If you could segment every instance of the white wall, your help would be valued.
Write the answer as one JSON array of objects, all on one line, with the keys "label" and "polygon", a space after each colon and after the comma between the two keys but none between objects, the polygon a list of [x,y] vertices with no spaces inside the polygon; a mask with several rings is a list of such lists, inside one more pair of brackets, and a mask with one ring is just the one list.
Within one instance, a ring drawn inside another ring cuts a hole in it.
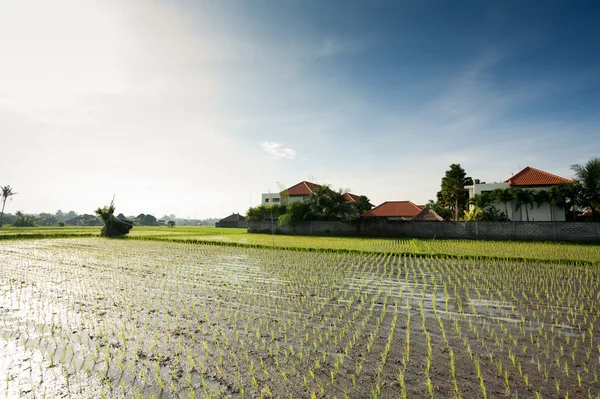
[{"label": "white wall", "polygon": [[[550,204],[544,204],[539,208],[534,203],[533,208],[528,208],[529,217],[529,221],[551,221]],[[490,192],[498,188],[508,188],[510,187],[509,183],[501,183],[479,184],[475,184],[471,186],[465,186],[469,193],[469,198],[471,198],[475,195],[484,192]],[[516,208],[516,202],[514,201],[507,204],[508,212],[508,216],[511,221],[527,221],[527,215],[524,204],[518,211]],[[554,207],[554,221],[565,221],[565,212],[563,208],[556,205]],[[491,204],[497,209],[505,213],[505,207],[503,203],[497,202]],[[529,188],[527,189],[542,190],[549,190],[549,187],[541,187],[537,188]],[[474,206],[470,204],[470,208],[471,210]]]},{"label": "white wall", "polygon": [[[490,192],[498,188],[502,189],[510,187],[509,183],[500,182],[502,183],[477,184],[470,186],[465,186],[465,189],[467,189],[469,194],[469,199],[475,195],[479,195],[483,192]],[[495,203],[494,206],[498,209],[504,212],[504,203]],[[510,218],[510,204],[507,204],[509,213]],[[472,210],[474,207],[474,205],[469,205],[469,209]]]},{"label": "white wall", "polygon": [[271,198],[273,202],[272,204],[277,205],[281,204],[281,197],[279,193],[265,193],[261,194],[261,205],[271,205]]},{"label": "white wall", "polygon": [[[529,217],[529,221],[552,221],[550,211],[550,204],[545,203],[539,208],[534,203],[533,208],[528,208]],[[527,221],[527,215],[525,205],[522,205],[518,212],[516,209],[516,203],[512,203],[513,214],[512,221]],[[566,221],[564,208],[554,205],[554,221]],[[510,213],[510,207],[509,210]]]},{"label": "white wall", "polygon": [[279,193],[262,193],[261,196],[261,205],[271,205],[270,199],[272,198],[273,201],[272,205],[290,204],[296,202],[301,202],[307,200],[309,196],[286,196],[282,197]]}]

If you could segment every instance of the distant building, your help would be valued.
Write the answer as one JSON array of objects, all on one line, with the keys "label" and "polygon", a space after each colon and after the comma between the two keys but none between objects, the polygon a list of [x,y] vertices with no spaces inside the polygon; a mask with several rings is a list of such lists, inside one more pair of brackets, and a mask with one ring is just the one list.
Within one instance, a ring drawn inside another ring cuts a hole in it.
[{"label": "distant building", "polygon": [[369,219],[373,218],[374,219],[401,220],[409,220],[416,216],[423,210],[422,206],[417,205],[410,201],[386,201],[378,206],[360,215],[361,218]]},{"label": "distant building", "polygon": [[215,225],[217,227],[238,228],[239,227],[247,227],[246,218],[238,213],[234,213],[223,219],[219,220]]}]

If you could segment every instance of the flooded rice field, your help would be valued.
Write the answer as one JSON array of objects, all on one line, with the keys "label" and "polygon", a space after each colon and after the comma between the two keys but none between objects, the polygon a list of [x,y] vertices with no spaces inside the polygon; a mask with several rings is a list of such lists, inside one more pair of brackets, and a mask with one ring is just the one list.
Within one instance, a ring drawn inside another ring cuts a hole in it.
[{"label": "flooded rice field", "polygon": [[92,238],[0,241],[0,397],[5,398],[360,398],[441,398],[544,397],[599,398],[600,361],[600,270],[594,266],[447,259],[371,254],[326,253]]}]

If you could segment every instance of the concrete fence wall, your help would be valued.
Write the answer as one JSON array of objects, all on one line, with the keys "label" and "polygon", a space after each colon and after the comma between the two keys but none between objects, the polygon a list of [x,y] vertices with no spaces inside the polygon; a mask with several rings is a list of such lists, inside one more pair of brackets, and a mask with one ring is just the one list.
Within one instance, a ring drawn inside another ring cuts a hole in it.
[{"label": "concrete fence wall", "polygon": [[[407,221],[361,220],[353,222],[327,221],[315,221],[298,223],[294,226],[287,226],[280,228],[274,225],[276,234],[379,237],[445,238],[452,239],[464,238],[469,239],[531,240],[536,241],[559,241],[600,242],[600,223],[578,222],[463,222]],[[248,222],[248,233],[271,233],[272,226],[270,221],[262,222]]]},{"label": "concrete fence wall", "polygon": [[230,228],[248,228],[249,226],[248,222],[246,221],[226,221],[224,222],[219,222],[215,223],[215,227]]}]

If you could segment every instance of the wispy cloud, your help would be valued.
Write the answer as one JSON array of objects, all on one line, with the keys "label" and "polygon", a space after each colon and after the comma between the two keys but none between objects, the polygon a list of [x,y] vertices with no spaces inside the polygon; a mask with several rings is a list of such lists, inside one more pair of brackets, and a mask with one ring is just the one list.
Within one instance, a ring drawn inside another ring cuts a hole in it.
[{"label": "wispy cloud", "polygon": [[262,142],[261,146],[265,152],[275,159],[294,159],[296,155],[297,151],[293,149],[289,148],[284,148],[282,144],[274,142]]}]

